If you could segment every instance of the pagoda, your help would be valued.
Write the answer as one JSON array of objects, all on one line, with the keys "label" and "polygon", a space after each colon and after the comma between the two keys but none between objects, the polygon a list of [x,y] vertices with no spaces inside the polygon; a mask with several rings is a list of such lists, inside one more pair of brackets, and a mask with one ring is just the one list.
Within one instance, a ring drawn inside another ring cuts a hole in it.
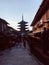
[{"label": "pagoda", "polygon": [[29,22],[24,21],[23,16],[22,14],[22,21],[19,22],[18,25],[19,23],[19,28],[18,28],[20,31],[21,35],[25,35],[28,29],[27,26],[28,26],[27,23]]}]

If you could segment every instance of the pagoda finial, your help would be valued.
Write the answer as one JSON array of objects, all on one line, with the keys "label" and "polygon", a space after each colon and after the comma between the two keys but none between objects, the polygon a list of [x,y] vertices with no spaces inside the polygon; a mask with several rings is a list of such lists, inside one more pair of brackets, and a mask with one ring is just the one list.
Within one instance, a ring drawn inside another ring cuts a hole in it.
[{"label": "pagoda finial", "polygon": [[22,21],[23,19],[23,13],[22,15]]}]

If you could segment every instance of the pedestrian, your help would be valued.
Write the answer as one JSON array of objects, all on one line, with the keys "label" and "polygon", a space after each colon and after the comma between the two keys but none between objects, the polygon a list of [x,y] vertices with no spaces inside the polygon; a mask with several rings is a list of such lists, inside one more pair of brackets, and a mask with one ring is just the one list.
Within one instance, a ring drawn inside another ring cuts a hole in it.
[{"label": "pedestrian", "polygon": [[43,29],[42,35],[43,45],[43,52],[47,54],[48,52],[48,31],[45,26]]},{"label": "pedestrian", "polygon": [[26,41],[24,36],[23,41],[23,45],[25,49],[26,47]]}]

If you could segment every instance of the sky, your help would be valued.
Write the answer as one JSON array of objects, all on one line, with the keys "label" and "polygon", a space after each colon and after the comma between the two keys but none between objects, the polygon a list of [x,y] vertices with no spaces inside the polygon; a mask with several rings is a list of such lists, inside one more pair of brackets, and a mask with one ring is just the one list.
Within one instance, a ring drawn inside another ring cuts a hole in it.
[{"label": "sky", "polygon": [[1,18],[7,21],[10,25],[12,27],[16,29],[18,28],[18,21],[19,23],[22,19],[22,15],[23,13],[23,18],[27,23],[28,21],[28,29],[31,30],[30,24],[31,25],[33,18],[34,20],[35,14],[36,14],[38,10],[40,5],[41,5],[42,1],[43,0],[0,0],[0,18]]}]

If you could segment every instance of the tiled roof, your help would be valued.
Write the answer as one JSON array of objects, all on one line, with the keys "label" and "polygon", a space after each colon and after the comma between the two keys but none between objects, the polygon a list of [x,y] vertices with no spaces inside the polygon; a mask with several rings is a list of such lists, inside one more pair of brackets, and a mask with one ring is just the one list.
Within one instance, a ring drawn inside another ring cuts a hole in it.
[{"label": "tiled roof", "polygon": [[6,24],[10,24],[8,22],[1,18],[0,17],[0,22]]},{"label": "tiled roof", "polygon": [[49,8],[49,0],[43,0],[42,4],[41,5],[36,14],[34,19],[31,24],[31,26],[34,26],[36,22],[40,20],[40,19],[43,15]]}]

